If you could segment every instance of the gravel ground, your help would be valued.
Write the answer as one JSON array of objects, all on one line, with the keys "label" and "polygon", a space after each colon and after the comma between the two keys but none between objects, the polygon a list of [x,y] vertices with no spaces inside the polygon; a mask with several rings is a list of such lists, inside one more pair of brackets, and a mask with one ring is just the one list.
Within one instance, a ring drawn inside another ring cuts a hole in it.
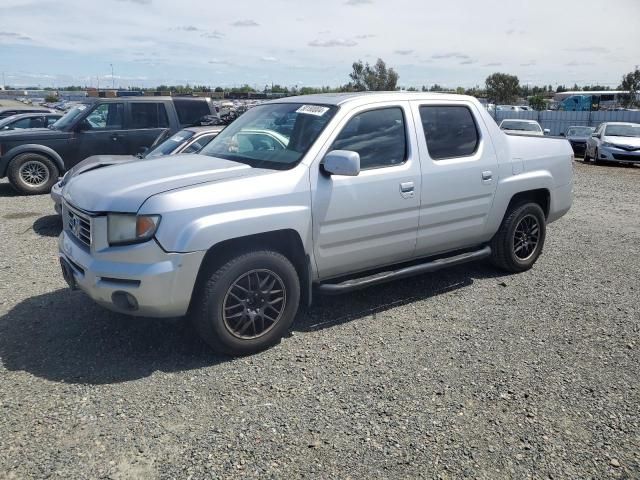
[{"label": "gravel ground", "polygon": [[228,359],[210,352],[184,321],[129,318],[100,309],[81,293],[66,290],[57,263],[55,238],[60,228],[47,197],[15,197],[7,183],[0,183],[0,478],[374,478],[640,478],[640,216],[640,169],[576,164],[576,204],[567,216],[549,227],[545,253],[531,272],[505,277],[480,263],[373,288],[352,295],[322,298],[310,311],[300,314],[291,336],[269,351],[248,358]]}]

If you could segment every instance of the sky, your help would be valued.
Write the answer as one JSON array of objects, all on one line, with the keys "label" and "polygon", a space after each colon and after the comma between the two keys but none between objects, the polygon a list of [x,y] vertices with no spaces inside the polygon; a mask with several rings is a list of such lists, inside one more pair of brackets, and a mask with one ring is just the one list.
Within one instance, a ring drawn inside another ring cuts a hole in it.
[{"label": "sky", "polygon": [[[401,86],[441,85],[447,87],[484,85],[484,78],[497,71],[518,75],[522,85],[595,84],[617,87],[622,76],[640,63],[640,0],[589,1],[585,0],[445,0],[238,0],[226,2],[219,0],[0,0],[0,69],[7,85],[53,87],[71,84],[102,87],[155,86],[162,84],[183,84],[231,87],[247,83],[261,89],[266,85],[335,86],[347,83],[352,63],[359,59],[373,64],[380,57],[399,73]],[[633,20],[625,29],[625,19]]]}]

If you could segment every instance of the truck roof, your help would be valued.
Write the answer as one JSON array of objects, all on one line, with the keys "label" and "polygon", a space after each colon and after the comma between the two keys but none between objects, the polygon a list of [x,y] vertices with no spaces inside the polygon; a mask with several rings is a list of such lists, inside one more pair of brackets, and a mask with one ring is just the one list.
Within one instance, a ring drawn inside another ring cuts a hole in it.
[{"label": "truck roof", "polygon": [[100,101],[101,102],[121,102],[125,101],[134,102],[153,102],[162,101],[185,100],[189,101],[198,100],[209,100],[208,97],[174,96],[123,96],[121,97],[87,97],[75,103],[92,103]]},{"label": "truck roof", "polygon": [[317,94],[296,96],[273,100],[266,103],[306,103],[330,105],[341,105],[350,102],[360,102],[364,103],[369,102],[396,101],[421,100],[442,100],[446,101],[461,100],[472,100],[477,103],[477,98],[469,96],[445,93],[423,92],[400,92],[396,91],[384,92],[374,91],[376,92],[350,92]]}]

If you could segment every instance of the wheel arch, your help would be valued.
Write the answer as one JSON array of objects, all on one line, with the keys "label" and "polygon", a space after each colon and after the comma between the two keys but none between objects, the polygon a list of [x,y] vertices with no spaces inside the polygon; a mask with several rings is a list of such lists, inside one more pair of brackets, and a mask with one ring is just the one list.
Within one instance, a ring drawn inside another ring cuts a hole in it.
[{"label": "wheel arch", "polygon": [[[244,252],[256,249],[272,250],[282,254],[292,262],[299,276],[301,291],[301,304],[311,305],[312,275],[310,257],[306,254],[302,240],[298,232],[293,229],[283,229],[237,237],[223,240],[208,249],[202,261],[196,278],[192,300],[197,296],[197,291],[211,272],[233,257]],[[191,311],[192,304],[189,308]]]},{"label": "wheel arch", "polygon": [[535,189],[519,192],[513,195],[510,200],[504,215],[506,216],[511,209],[523,203],[537,203],[542,209],[547,220],[550,212],[550,191],[545,188],[538,188],[540,189]]},{"label": "wheel arch", "polygon": [[24,144],[13,148],[7,151],[0,161],[0,178],[6,176],[9,165],[13,159],[22,154],[29,153],[39,154],[48,157],[58,168],[61,175],[65,170],[63,159],[56,151],[49,147],[37,144]]}]

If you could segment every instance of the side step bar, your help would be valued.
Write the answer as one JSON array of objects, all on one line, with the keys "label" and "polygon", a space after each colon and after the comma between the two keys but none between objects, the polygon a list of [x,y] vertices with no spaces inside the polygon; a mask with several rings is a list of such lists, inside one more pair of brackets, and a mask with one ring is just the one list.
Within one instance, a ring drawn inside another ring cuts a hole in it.
[{"label": "side step bar", "polygon": [[433,272],[445,268],[461,264],[486,258],[491,255],[491,248],[486,246],[479,250],[460,254],[423,263],[416,265],[410,266],[393,271],[387,271],[364,277],[354,279],[350,279],[340,283],[334,284],[328,283],[319,285],[317,289],[322,294],[334,295],[349,292],[370,286],[416,275],[426,273]]}]

